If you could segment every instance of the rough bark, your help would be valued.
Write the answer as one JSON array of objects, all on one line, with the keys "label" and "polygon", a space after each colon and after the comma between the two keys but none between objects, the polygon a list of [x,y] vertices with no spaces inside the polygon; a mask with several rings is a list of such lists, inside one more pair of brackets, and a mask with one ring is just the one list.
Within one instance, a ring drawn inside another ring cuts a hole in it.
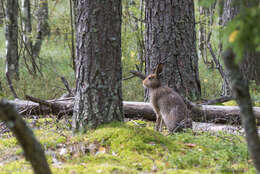
[{"label": "rough bark", "polygon": [[[15,105],[17,110],[18,110],[19,114],[24,115],[39,115],[54,114],[60,117],[64,115],[73,115],[74,98],[63,99],[51,100],[46,100],[48,101],[33,98],[32,96],[27,99],[32,101],[22,100],[17,99],[13,101],[8,101]],[[217,123],[240,124],[240,109],[236,106],[225,106],[205,105],[197,106],[195,105],[189,114],[190,114],[193,121],[210,122]],[[154,121],[156,119],[155,114],[150,103],[125,101],[123,103],[124,114],[126,118],[141,118]],[[257,119],[260,124],[260,107],[254,107],[254,112]],[[198,109],[194,109],[195,106]]]},{"label": "rough bark", "polygon": [[0,25],[3,24],[4,18],[5,17],[4,12],[4,0],[0,0]]},{"label": "rough bark", "polygon": [[[249,81],[251,80],[255,80],[256,84],[260,84],[260,62],[259,55],[260,57],[260,52],[256,52],[252,51],[251,52],[249,48],[245,51],[244,56],[243,63],[240,64],[240,70],[242,74],[244,77],[244,79]],[[240,10],[244,10],[241,8],[244,6],[248,7],[255,6],[259,5],[260,0],[249,0],[241,1],[229,0],[225,0],[223,6],[222,21],[221,25],[225,26],[226,25],[239,14]],[[231,86],[231,84],[224,81],[223,86],[223,93],[228,95],[232,95]],[[225,72],[228,81],[230,81],[230,74],[227,72]]]},{"label": "rough bark", "polygon": [[40,143],[38,142],[33,133],[31,129],[27,126],[25,121],[22,118],[15,110],[11,104],[4,101],[0,101],[0,119],[6,123],[6,124],[13,133],[21,145],[24,151],[26,159],[31,162],[32,168],[33,166],[34,173],[39,174],[51,174],[51,171],[48,164],[43,150]]},{"label": "rough bark", "polygon": [[76,93],[73,120],[73,127],[74,131],[80,131],[95,127],[101,124],[110,122],[114,120],[123,120],[122,89],[121,49],[121,15],[122,11],[121,0],[108,0],[86,1],[76,0],[75,9],[76,7],[76,58]]},{"label": "rough bark", "polygon": [[256,125],[256,121],[255,116],[253,112],[251,98],[250,98],[248,82],[247,81],[240,72],[239,67],[235,62],[235,55],[231,49],[227,49],[223,55],[224,62],[228,72],[229,72],[231,81],[231,86],[237,102],[240,108],[241,112],[242,123],[245,130],[247,143],[248,145],[248,149],[253,160],[257,173],[260,173],[260,141]]},{"label": "rough bark", "polygon": [[6,18],[5,25],[6,48],[6,76],[8,76],[11,80],[15,79],[18,80],[19,78],[19,65],[18,46],[18,18],[17,20],[18,14],[18,0],[6,0],[5,2],[6,10],[5,8],[6,15],[5,13]]},{"label": "rough bark", "polygon": [[36,14],[35,14],[37,22],[37,27],[36,38],[32,38],[32,24],[31,9],[30,0],[22,0],[22,28],[24,52],[25,53],[23,56],[27,70],[32,74],[36,74],[37,72],[41,73],[40,69],[37,63],[37,59],[40,53],[42,43],[45,37],[49,35],[50,31],[48,21],[48,1],[46,0],[39,0],[39,2],[34,2],[37,7]]},{"label": "rough bark", "polygon": [[[42,43],[45,37],[49,35],[50,31],[49,25],[48,22],[48,0],[39,0],[38,5],[38,9],[36,13],[37,25],[37,32],[36,41],[33,46],[33,58],[34,58],[38,57],[40,52]],[[34,68],[36,68],[35,66]]]},{"label": "rough bark", "polygon": [[189,98],[195,100],[200,98],[201,92],[198,70],[198,58],[196,50],[196,39],[194,9],[194,4],[193,0],[182,1],[172,0],[166,1],[146,0],[146,31],[145,42],[146,48],[145,52],[146,66],[146,75],[151,73],[158,63],[165,63],[165,67],[161,77],[162,82],[172,88],[180,94]]},{"label": "rough bark", "polygon": [[[25,54],[22,56],[24,56],[25,64],[30,73],[30,71],[31,71],[27,62],[27,58],[28,60],[29,58],[32,65],[32,67],[34,67],[35,61],[33,57],[33,48],[31,36],[32,32],[31,18],[31,11],[30,0],[22,0],[22,35],[23,43],[25,50]],[[33,68],[35,73],[36,68]]]}]

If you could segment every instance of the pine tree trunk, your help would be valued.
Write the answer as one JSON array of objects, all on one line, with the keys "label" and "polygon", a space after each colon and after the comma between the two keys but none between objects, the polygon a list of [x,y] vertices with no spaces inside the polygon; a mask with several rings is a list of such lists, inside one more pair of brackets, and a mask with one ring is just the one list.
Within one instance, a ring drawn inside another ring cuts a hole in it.
[{"label": "pine tree trunk", "polygon": [[[240,66],[240,70],[245,80],[255,80],[256,84],[260,84],[260,62],[259,55],[260,57],[260,52],[253,52],[248,49],[245,53],[243,62]],[[230,0],[226,0],[225,2],[224,0],[223,10],[222,17],[221,15],[222,21],[222,25],[224,26],[236,16],[237,16],[240,11],[242,5],[243,5],[241,1]],[[232,83],[226,84],[224,80],[223,85],[223,93],[226,95],[232,95],[231,87],[230,84]],[[248,0],[244,2],[243,3],[249,7],[258,5],[260,1],[258,0]],[[230,75],[226,70],[226,76],[228,81],[230,81]]]},{"label": "pine tree trunk", "polygon": [[226,68],[230,75],[231,85],[233,92],[240,109],[240,113],[242,121],[243,126],[245,130],[248,149],[253,160],[254,165],[256,169],[256,173],[260,174],[260,141],[257,128],[256,125],[256,120],[255,115],[252,108],[252,104],[250,95],[249,90],[248,82],[242,75],[238,65],[236,64],[234,60],[236,60],[235,55],[232,49],[227,49],[224,53],[222,57],[223,57]]},{"label": "pine tree trunk", "polygon": [[146,35],[145,39],[146,49],[146,74],[150,74],[159,62],[164,62],[165,64],[161,79],[163,83],[168,85],[182,95],[194,100],[199,99],[201,94],[200,84],[198,70],[198,59],[196,49],[196,41],[194,9],[194,4],[193,0],[181,1],[172,0],[166,1],[146,0]]},{"label": "pine tree trunk", "polygon": [[38,8],[36,13],[37,23],[37,33],[36,40],[33,46],[33,58],[32,62],[34,71],[36,72],[35,62],[35,58],[36,58],[39,56],[42,44],[43,41],[45,37],[49,35],[50,31],[49,25],[48,22],[48,0],[39,0],[38,4]]},{"label": "pine tree trunk", "polygon": [[4,0],[1,0],[0,3],[0,24],[3,24],[4,18],[5,14],[4,16]]},{"label": "pine tree trunk", "polygon": [[10,80],[14,79],[18,80],[19,78],[19,66],[18,47],[18,18],[17,20],[18,14],[18,0],[6,0],[6,10],[5,8],[6,16],[5,30],[6,44],[6,75]]},{"label": "pine tree trunk", "polygon": [[74,131],[83,131],[89,128],[94,128],[98,125],[116,120],[123,121],[122,89],[121,50],[121,17],[122,9],[120,0],[98,0],[94,1],[88,0],[84,1],[76,0],[75,4],[76,12],[76,63],[76,93],[73,120],[73,127]]}]

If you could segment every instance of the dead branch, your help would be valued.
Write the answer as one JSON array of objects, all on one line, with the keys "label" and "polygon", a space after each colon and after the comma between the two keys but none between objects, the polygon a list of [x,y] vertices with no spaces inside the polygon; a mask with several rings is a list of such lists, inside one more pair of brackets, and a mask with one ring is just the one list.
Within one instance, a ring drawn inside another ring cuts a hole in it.
[{"label": "dead branch", "polygon": [[0,104],[0,119],[6,123],[6,124],[13,133],[21,145],[24,151],[26,159],[31,162],[32,168],[33,166],[34,173],[41,174],[51,174],[51,171],[48,164],[43,150],[40,143],[38,142],[33,133],[31,129],[27,126],[25,121],[22,118],[15,110],[11,104],[5,101],[1,101]]},{"label": "dead branch", "polygon": [[235,99],[231,96],[222,96],[222,97],[211,100],[210,100],[207,101],[201,104],[205,105],[213,105],[214,104],[226,102]]},{"label": "dead branch", "polygon": [[72,92],[69,86],[69,84],[65,77],[62,76],[61,79],[69,94],[70,95],[72,95]]},{"label": "dead branch", "polygon": [[129,72],[131,73],[135,76],[139,77],[140,79],[144,80],[146,76],[142,73],[141,72],[132,70],[132,71]]}]

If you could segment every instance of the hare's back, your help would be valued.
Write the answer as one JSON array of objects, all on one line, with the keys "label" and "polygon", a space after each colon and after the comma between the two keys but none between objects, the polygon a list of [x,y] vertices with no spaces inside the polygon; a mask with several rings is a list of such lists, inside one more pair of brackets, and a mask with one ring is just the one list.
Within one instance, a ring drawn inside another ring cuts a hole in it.
[{"label": "hare's back", "polygon": [[172,111],[170,110],[177,109],[179,113],[180,112],[185,112],[186,108],[186,106],[182,98],[176,93],[172,93],[172,92],[168,94],[163,96],[158,100],[158,104],[162,113],[163,111],[166,115],[166,113],[170,113]]}]

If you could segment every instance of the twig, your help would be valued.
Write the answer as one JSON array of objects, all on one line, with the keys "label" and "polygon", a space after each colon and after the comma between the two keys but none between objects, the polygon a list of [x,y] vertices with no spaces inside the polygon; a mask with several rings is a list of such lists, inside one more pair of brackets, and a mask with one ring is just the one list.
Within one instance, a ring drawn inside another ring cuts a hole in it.
[{"label": "twig", "polygon": [[223,68],[220,63],[216,57],[216,55],[215,55],[211,45],[210,39],[211,37],[211,31],[208,36],[208,44],[207,46],[209,50],[214,62],[215,62],[216,66],[216,67],[218,70],[222,78],[229,87],[229,83],[225,75]]},{"label": "twig", "polygon": [[144,80],[146,76],[142,73],[141,72],[132,70],[132,71],[129,72],[131,73],[135,76],[139,77],[140,79]]},{"label": "twig", "polygon": [[202,103],[202,105],[213,105],[213,104],[226,102],[231,100],[234,99],[232,96],[225,96],[211,100],[205,101],[207,102]]},{"label": "twig", "polygon": [[128,80],[133,78],[137,76],[134,75],[132,75],[130,76],[122,79],[124,80]]},{"label": "twig", "polygon": [[14,98],[18,98],[18,97],[15,91],[11,80],[8,73],[6,73],[6,77],[8,84],[9,87],[14,97]]},{"label": "twig", "polygon": [[69,84],[67,80],[66,81],[65,77],[61,76],[63,77],[60,77],[64,85],[69,93],[69,95],[72,95],[72,92],[69,86]]}]

